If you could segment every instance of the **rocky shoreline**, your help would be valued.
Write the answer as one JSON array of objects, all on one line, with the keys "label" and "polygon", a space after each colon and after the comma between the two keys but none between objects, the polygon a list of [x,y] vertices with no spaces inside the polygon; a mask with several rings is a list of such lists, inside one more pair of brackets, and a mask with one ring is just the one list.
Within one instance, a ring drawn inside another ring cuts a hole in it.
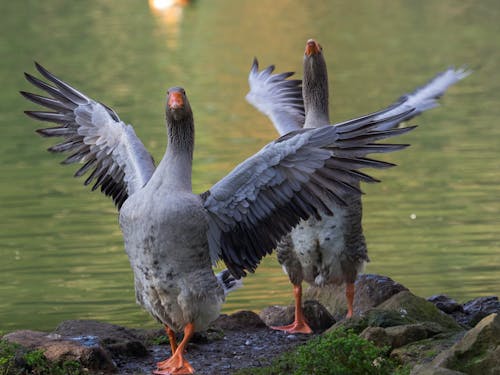
[{"label": "rocky shoreline", "polygon": [[[480,297],[461,305],[445,295],[432,296],[426,300],[411,293],[407,288],[385,276],[373,275],[361,275],[356,282],[355,317],[349,320],[343,319],[345,315],[345,299],[342,288],[311,288],[306,292],[305,313],[315,333],[311,335],[292,335],[269,329],[270,325],[289,324],[293,319],[293,306],[272,306],[265,309],[258,315],[250,311],[241,311],[231,315],[221,315],[207,332],[197,334],[189,345],[187,358],[200,375],[230,375],[243,368],[258,368],[268,365],[277,356],[290,351],[314,337],[343,327],[352,329],[362,337],[380,346],[390,347],[390,356],[406,365],[413,375],[440,374],[500,374],[500,303],[497,297]],[[18,344],[22,348],[13,361],[16,368],[27,368],[21,354],[29,350],[42,350],[45,358],[54,363],[69,361],[78,362],[87,374],[150,374],[156,362],[165,359],[169,354],[164,332],[161,328],[151,330],[131,329],[107,323],[84,320],[63,321],[54,331],[49,333],[25,330],[15,331],[3,336],[1,341]]]}]

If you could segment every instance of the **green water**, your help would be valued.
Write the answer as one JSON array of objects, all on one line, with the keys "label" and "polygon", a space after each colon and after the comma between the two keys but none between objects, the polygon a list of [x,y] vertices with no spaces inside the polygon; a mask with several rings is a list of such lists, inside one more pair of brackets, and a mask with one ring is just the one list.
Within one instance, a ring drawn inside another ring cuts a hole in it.
[{"label": "green water", "polygon": [[[113,107],[124,121],[130,123],[158,161],[165,150],[164,99],[168,86],[184,85],[194,109],[197,128],[194,170],[194,191],[203,192],[235,166],[276,136],[267,120],[243,100],[247,90],[247,74],[253,57],[258,56],[263,66],[274,62],[280,70],[300,71],[305,40],[313,36],[324,46],[333,90],[331,109],[335,122],[379,109],[448,66],[467,64],[475,73],[448,92],[442,106],[415,120],[421,127],[403,138],[413,147],[384,159],[399,163],[399,167],[376,174],[384,183],[364,187],[364,227],[372,260],[366,271],[388,275],[425,297],[442,291],[460,301],[483,295],[500,294],[500,36],[500,3],[496,1],[419,0],[363,1],[270,1],[198,0],[177,11],[154,12],[146,1],[103,1],[2,1],[0,17],[1,131],[0,146],[0,332],[18,328],[51,329],[63,319],[98,319],[131,326],[153,326],[153,321],[135,305],[132,278],[112,202],[99,193],[91,193],[72,177],[75,168],[57,165],[62,158],[43,151],[52,144],[33,133],[41,125],[25,117],[21,111],[35,107],[21,98],[17,91],[32,89],[23,79],[23,71],[34,72],[32,63],[35,59],[89,95]],[[289,302],[292,289],[273,256],[245,281],[245,288],[230,296],[223,310],[258,309],[270,304]]]}]

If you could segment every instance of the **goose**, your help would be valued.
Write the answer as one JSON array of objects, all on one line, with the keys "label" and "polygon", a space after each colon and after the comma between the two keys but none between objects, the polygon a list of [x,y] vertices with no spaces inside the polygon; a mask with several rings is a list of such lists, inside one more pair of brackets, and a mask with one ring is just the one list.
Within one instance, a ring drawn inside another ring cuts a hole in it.
[{"label": "goose", "polygon": [[[297,130],[278,138],[244,161],[208,190],[200,194],[193,193],[191,180],[194,143],[194,123],[193,114],[185,89],[174,86],[167,91],[165,108],[167,135],[167,150],[157,166],[132,127],[121,120],[113,109],[87,96],[36,63],[36,68],[45,81],[25,72],[26,79],[49,96],[20,91],[25,98],[50,110],[24,111],[27,115],[37,120],[52,122],[55,126],[36,130],[41,136],[62,138],[61,142],[49,148],[52,152],[69,154],[62,164],[81,163],[75,177],[90,173],[84,184],[90,184],[112,198],[119,210],[119,223],[124,239],[124,245],[134,276],[136,302],[164,327],[169,337],[172,355],[156,364],[155,374],[189,374],[195,371],[183,354],[193,332],[206,329],[209,323],[218,317],[224,298],[224,290],[211,267],[221,259],[236,280],[255,270],[262,258],[273,251],[280,239],[302,219],[330,214],[333,202],[343,206],[343,194],[361,194],[356,185],[360,178],[370,178],[360,168],[385,168],[392,164],[365,157],[370,152],[390,152],[406,148],[407,144],[387,144],[375,142],[412,131],[413,126],[385,131],[373,130],[381,123],[372,116],[335,126]],[[409,114],[406,109],[384,120],[393,121]],[[184,337],[177,346],[175,332],[184,332]]]},{"label": "goose", "polygon": [[[302,281],[317,286],[345,284],[345,293],[347,301],[347,318],[352,318],[356,276],[363,270],[365,263],[369,261],[362,225],[362,204],[360,194],[348,192],[340,196],[346,205],[340,205],[335,202],[329,208],[334,212],[333,216],[320,214],[321,218],[313,217],[302,221],[279,242],[276,251],[278,259],[293,286],[295,305],[295,318],[291,324],[272,328],[292,333],[311,333],[312,331],[305,319],[302,308]],[[258,60],[255,58],[248,78],[250,90],[246,97],[247,101],[269,118],[280,135],[304,129],[317,128],[330,124],[328,80],[327,69],[321,45],[313,39],[306,41],[303,65],[303,80],[289,79],[295,72],[272,74],[275,68],[274,64],[259,72]],[[438,105],[437,99],[441,97],[449,87],[467,76],[469,72],[464,69],[450,68],[436,76],[426,84],[409,94],[404,95],[388,107],[372,114],[372,118],[381,121],[376,127],[380,132],[396,128],[402,122],[410,119]],[[364,176],[358,180],[370,183],[378,181]],[[406,109],[406,114],[396,118],[388,118]],[[359,183],[355,181],[354,185],[359,189]]]}]

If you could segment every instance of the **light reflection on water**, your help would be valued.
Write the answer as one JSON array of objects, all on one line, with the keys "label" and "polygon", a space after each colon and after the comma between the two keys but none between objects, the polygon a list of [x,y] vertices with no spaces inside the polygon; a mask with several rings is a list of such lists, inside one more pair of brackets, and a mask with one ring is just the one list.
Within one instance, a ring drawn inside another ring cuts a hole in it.
[{"label": "light reflection on water", "polygon": [[[193,190],[203,192],[245,158],[276,136],[267,121],[243,100],[247,90],[246,77],[254,54],[259,57],[262,67],[274,62],[280,70],[301,71],[301,57],[305,41],[314,36],[323,45],[328,62],[333,95],[331,109],[336,122],[381,108],[451,64],[469,64],[476,72],[447,93],[442,106],[416,120],[421,127],[401,140],[412,144],[412,148],[384,158],[397,163],[399,167],[376,173],[383,183],[364,187],[364,226],[372,260],[366,271],[389,275],[424,297],[442,291],[462,301],[479,295],[500,294],[499,268],[500,188],[498,93],[500,89],[498,43],[500,6],[495,2],[456,1],[402,1],[389,7],[366,0],[354,4],[338,1],[274,2],[272,6],[260,7],[249,1],[196,1],[180,9],[182,14],[172,22],[143,3],[102,2],[68,3],[61,0],[37,1],[7,2],[0,23],[2,34],[9,36],[0,43],[3,83],[0,117],[3,133],[0,151],[2,174],[0,189],[1,198],[0,331],[21,328],[50,329],[63,319],[79,318],[96,319],[134,326],[153,325],[153,321],[135,305],[132,278],[113,206],[107,199],[80,186],[82,182],[71,178],[74,169],[57,165],[61,158],[42,151],[51,144],[32,134],[36,124],[21,114],[31,106],[20,98],[16,91],[29,88],[23,80],[22,70],[33,71],[32,62],[34,58],[91,96],[113,107],[124,121],[131,123],[157,161],[162,157],[166,143],[163,112],[165,90],[172,85],[185,85],[194,109],[197,126]],[[254,275],[247,277],[244,288],[229,296],[224,312],[245,308],[257,310],[272,303],[285,303],[291,299],[290,286],[273,256],[266,259]]]}]

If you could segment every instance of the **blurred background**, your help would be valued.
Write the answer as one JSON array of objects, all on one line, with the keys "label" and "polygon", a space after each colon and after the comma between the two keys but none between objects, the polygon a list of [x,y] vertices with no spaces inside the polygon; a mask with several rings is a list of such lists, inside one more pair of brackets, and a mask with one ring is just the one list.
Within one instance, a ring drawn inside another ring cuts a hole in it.
[{"label": "blurred background", "polygon": [[[293,70],[301,77],[305,40],[315,38],[322,44],[329,68],[332,119],[336,122],[378,110],[451,65],[467,65],[475,73],[451,88],[442,101],[441,106],[412,121],[420,127],[397,141],[412,143],[410,149],[384,157],[399,167],[375,173],[384,182],[364,187],[364,225],[371,261],[365,272],[387,275],[424,297],[443,292],[461,302],[479,296],[500,294],[500,74],[500,2],[493,0],[394,0],[389,2],[325,0],[234,1],[230,0],[166,1],[88,0],[84,2],[19,0],[2,2],[0,16],[1,131],[0,154],[0,332],[21,328],[52,330],[63,319],[96,319],[129,326],[154,326],[154,321],[135,304],[132,277],[112,200],[81,185],[83,181],[72,178],[75,168],[58,166],[61,156],[45,152],[52,142],[39,138],[33,131],[42,125],[26,117],[21,111],[36,107],[19,96],[18,90],[33,90],[23,77],[23,71],[34,73],[34,59],[84,93],[114,108],[124,122],[133,124],[137,133],[158,162],[165,150],[164,101],[168,86],[184,85],[194,110],[197,129],[194,168],[194,192],[203,192],[240,162],[277,136],[269,121],[245,102],[248,70],[255,55],[263,67],[275,63],[278,71]],[[267,305],[291,302],[291,286],[273,256],[269,256],[255,274],[244,279],[245,287],[229,297],[223,312],[245,309],[259,310]]]}]

